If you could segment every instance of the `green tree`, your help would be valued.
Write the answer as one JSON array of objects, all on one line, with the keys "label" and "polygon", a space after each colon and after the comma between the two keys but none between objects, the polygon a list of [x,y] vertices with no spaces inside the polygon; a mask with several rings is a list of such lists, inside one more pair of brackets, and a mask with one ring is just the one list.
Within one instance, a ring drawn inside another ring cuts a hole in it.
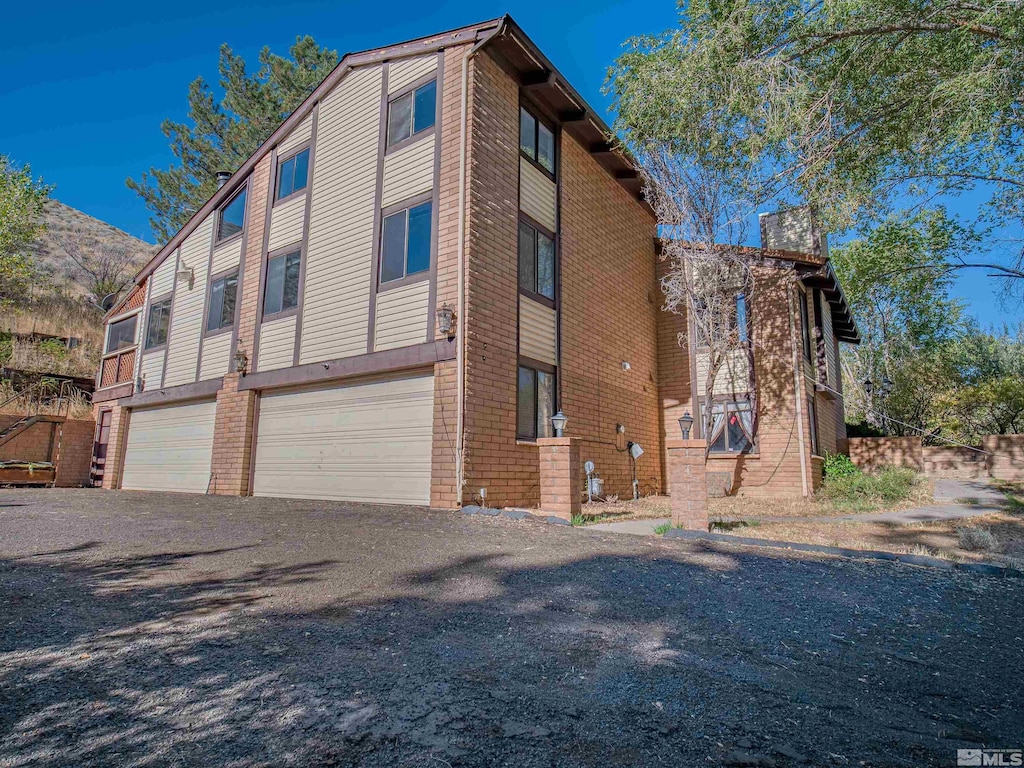
[{"label": "green tree", "polygon": [[338,53],[319,47],[311,36],[299,37],[289,51],[289,57],[282,57],[265,48],[259,53],[259,69],[253,74],[247,72],[245,60],[225,44],[220,48],[219,84],[224,94],[219,102],[205,80],[200,76],[188,86],[189,123],[165,120],[161,128],[177,161],[166,169],[151,168],[137,179],[127,179],[127,185],[142,197],[151,213],[151,227],[158,240],[166,240],[173,236],[216,190],[216,171],[235,171],[278,126],[315,88],[338,63]]},{"label": "green tree", "polygon": [[43,229],[41,218],[43,206],[52,188],[33,178],[29,166],[18,167],[6,156],[0,155],[0,307],[15,303],[25,296],[35,271],[33,261],[25,249]]},{"label": "green tree", "polygon": [[[610,72],[609,86],[618,112],[617,129],[628,145],[643,148],[655,142],[741,177],[751,201],[811,202],[834,231],[889,213],[907,193],[927,197],[978,188],[990,194],[985,211],[992,223],[1024,220],[1024,3],[1001,0],[979,3],[956,0],[691,0],[680,4],[680,26],[662,34],[635,39]],[[1019,248],[1012,256],[985,267],[1024,286],[1024,266]],[[969,252],[948,253],[943,269],[984,265]]]}]

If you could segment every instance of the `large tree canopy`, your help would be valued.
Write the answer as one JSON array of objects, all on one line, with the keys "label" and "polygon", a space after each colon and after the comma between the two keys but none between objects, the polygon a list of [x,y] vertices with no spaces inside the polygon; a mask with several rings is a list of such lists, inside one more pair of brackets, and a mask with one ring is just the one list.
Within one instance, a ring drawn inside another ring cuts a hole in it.
[{"label": "large tree canopy", "polygon": [[[978,187],[988,195],[985,212],[993,222],[1024,221],[1024,3],[1011,0],[691,0],[681,3],[680,27],[658,35],[633,40],[610,73],[610,87],[618,114],[617,131],[642,156],[652,144],[730,172],[751,203],[811,202],[835,231],[906,206],[906,194],[920,194],[923,200]],[[1024,278],[1019,249],[990,268],[1005,276]],[[961,268],[978,262],[970,254],[952,254],[945,267]]]},{"label": "large tree canopy", "polygon": [[152,214],[150,221],[155,236],[161,241],[172,237],[216,190],[216,171],[235,171],[323,79],[338,62],[337,52],[319,47],[312,37],[299,37],[289,51],[289,57],[282,57],[265,48],[259,54],[259,69],[253,74],[247,72],[245,61],[226,45],[221,45],[219,68],[223,97],[218,101],[209,85],[201,76],[188,86],[189,123],[167,120],[161,125],[177,162],[165,169],[152,168],[138,179],[128,179],[126,184],[143,198]]}]

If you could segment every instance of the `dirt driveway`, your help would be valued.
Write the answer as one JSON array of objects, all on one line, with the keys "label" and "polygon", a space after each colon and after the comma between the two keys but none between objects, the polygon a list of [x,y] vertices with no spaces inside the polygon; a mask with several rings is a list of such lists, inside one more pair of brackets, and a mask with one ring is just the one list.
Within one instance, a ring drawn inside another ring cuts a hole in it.
[{"label": "dirt driveway", "polygon": [[4,491],[0,491],[0,766],[674,766],[750,765],[881,766],[954,765],[957,747],[1024,747],[1024,581],[665,541],[451,513],[327,503],[62,490]]}]

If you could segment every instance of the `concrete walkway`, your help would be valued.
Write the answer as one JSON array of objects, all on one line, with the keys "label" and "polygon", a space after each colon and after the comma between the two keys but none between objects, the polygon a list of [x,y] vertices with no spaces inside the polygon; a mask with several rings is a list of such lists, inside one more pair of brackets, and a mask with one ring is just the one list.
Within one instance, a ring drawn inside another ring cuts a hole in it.
[{"label": "concrete walkway", "polygon": [[[900,525],[967,518],[1000,512],[1005,507],[1005,496],[985,481],[972,480],[936,479],[934,483],[934,504],[899,511],[806,517],[773,517],[769,516],[742,518],[759,522],[882,522]],[[649,518],[597,524],[587,527],[592,529],[637,535],[653,535],[656,527],[670,522],[670,518]]]}]

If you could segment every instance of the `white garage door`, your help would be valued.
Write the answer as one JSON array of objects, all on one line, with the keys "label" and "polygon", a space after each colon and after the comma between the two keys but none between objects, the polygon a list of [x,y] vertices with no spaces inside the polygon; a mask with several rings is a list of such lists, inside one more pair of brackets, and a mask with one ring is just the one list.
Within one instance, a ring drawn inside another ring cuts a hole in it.
[{"label": "white garage door", "polygon": [[430,499],[431,452],[433,413],[433,375],[421,375],[264,395],[260,400],[253,495],[427,505]]},{"label": "white garage door", "polygon": [[146,409],[133,409],[130,414],[127,444],[121,486],[125,489],[206,493],[210,479],[216,405],[214,400],[199,403]]}]

